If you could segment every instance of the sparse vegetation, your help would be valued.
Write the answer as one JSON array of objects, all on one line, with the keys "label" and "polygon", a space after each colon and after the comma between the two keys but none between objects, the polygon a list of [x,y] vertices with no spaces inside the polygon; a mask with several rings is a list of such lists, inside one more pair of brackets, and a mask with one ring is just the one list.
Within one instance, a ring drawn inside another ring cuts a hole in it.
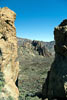
[{"label": "sparse vegetation", "polygon": [[14,100],[13,97],[9,96],[7,100]]},{"label": "sparse vegetation", "polygon": [[20,93],[19,100],[41,100],[37,97],[32,97],[28,96],[26,97],[25,98],[26,94],[31,94],[29,93],[34,94],[37,92],[41,91],[42,87],[43,82],[44,83],[46,76],[47,78],[47,73],[50,68],[51,64],[53,60],[53,56],[48,57],[44,57],[38,54],[38,52],[31,48],[26,48],[22,46],[19,46],[18,51],[20,67],[19,78],[19,91]]},{"label": "sparse vegetation", "polygon": [[0,92],[2,92],[2,88],[4,87],[5,82],[3,77],[3,73],[1,71],[0,74]]}]

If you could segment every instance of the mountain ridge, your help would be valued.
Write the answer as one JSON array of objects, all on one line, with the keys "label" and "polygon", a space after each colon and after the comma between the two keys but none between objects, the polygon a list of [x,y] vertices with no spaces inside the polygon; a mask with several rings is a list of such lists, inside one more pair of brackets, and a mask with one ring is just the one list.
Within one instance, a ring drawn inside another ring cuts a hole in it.
[{"label": "mountain ridge", "polygon": [[[43,41],[38,41],[40,42],[41,42],[42,45],[45,46],[48,51],[53,55],[54,55],[54,47],[55,41],[45,42]],[[23,43],[26,42],[32,43],[33,41],[37,41],[39,40],[32,40],[24,38],[17,37],[18,43],[19,46],[23,46]]]},{"label": "mountain ridge", "polygon": [[[47,74],[47,73],[50,69],[51,64],[54,58],[54,52],[52,56],[51,52],[53,51],[49,52],[50,49],[52,50],[54,46],[54,42],[52,43],[53,42],[49,43],[47,41],[46,46],[47,46],[44,53],[45,55],[40,54],[40,56],[38,50],[36,49],[41,48],[42,50],[42,46],[46,45],[45,44],[44,42],[33,40],[33,41],[28,39],[18,38],[17,37],[18,43],[18,57],[20,68],[18,83],[19,90],[20,96],[19,95],[19,100],[41,100],[37,97],[33,97],[36,96],[36,94],[40,93],[40,92],[42,88],[42,83],[43,85],[45,78],[46,80]],[[51,49],[50,47],[49,50],[47,49],[49,46],[49,44],[51,44],[53,45],[50,45]],[[49,57],[48,55],[49,53]],[[30,97],[31,95],[32,97]]]}]

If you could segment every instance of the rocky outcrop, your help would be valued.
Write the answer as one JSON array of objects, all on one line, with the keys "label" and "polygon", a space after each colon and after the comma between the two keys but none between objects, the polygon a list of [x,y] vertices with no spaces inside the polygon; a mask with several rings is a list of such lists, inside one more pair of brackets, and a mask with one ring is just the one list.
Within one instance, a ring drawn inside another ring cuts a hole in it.
[{"label": "rocky outcrop", "polygon": [[[36,55],[36,52],[39,56],[40,55],[44,57],[48,56],[46,57],[48,57],[52,56],[52,52],[50,52],[50,50],[48,48],[47,44],[50,44],[42,41],[32,40],[34,41],[27,39],[21,38],[17,38],[18,42],[18,47],[22,47],[23,49],[21,50],[25,49],[28,50],[30,54]],[[54,45],[54,44],[53,43],[53,45]],[[52,49],[52,46],[51,47]]]},{"label": "rocky outcrop", "polygon": [[51,55],[50,51],[49,53],[45,46],[43,46],[43,45],[40,41],[36,41],[34,40],[33,39],[32,44],[35,48],[34,49],[38,51],[39,55],[46,56],[51,56]]},{"label": "rocky outcrop", "polygon": [[[33,41],[29,39],[25,39],[25,38],[19,38],[18,36],[17,39],[18,40],[18,46],[20,46],[20,47],[28,47],[28,48],[31,48],[31,46],[34,46],[35,49],[35,45],[33,43],[37,43],[37,40],[34,40]],[[44,41],[38,41],[39,42],[41,43],[42,47],[45,47],[48,50],[48,52],[50,52],[51,53],[51,55],[54,55],[56,53],[54,52],[54,44],[55,44],[55,41],[45,42]],[[28,45],[26,46],[26,43],[28,43]],[[29,44],[31,44],[29,45]],[[29,47],[28,47],[29,46]]]},{"label": "rocky outcrop", "polygon": [[14,21],[16,17],[16,14],[12,11],[6,7],[2,8],[0,8],[0,75],[2,79],[0,79],[0,100],[2,99],[3,100],[18,100],[19,92],[17,87],[16,84],[15,85],[18,76],[19,68],[19,64],[17,60],[17,45],[16,30],[14,25]]},{"label": "rocky outcrop", "polygon": [[64,20],[59,26],[55,28],[54,32],[55,44],[54,49],[55,47],[55,59],[53,63],[49,72],[48,73],[47,78],[44,84],[43,85],[42,92],[42,96],[43,100],[46,98],[48,98],[48,100],[53,100],[55,98],[58,100],[67,100],[67,20]]},{"label": "rocky outcrop", "polygon": [[32,48],[32,44],[29,42],[24,42],[22,46],[25,48],[30,49]]}]

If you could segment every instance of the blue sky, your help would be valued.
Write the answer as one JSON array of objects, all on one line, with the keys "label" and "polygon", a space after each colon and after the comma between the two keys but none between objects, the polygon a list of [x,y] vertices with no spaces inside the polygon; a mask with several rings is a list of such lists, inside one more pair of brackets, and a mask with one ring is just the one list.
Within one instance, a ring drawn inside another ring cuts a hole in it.
[{"label": "blue sky", "polygon": [[53,31],[54,31],[54,27],[58,25],[62,20],[67,18],[67,0],[0,0],[0,7],[2,7],[6,6],[10,8],[11,9],[16,12],[16,19],[15,24],[16,28],[17,36],[20,37],[37,40],[47,41],[51,41],[54,40]]}]

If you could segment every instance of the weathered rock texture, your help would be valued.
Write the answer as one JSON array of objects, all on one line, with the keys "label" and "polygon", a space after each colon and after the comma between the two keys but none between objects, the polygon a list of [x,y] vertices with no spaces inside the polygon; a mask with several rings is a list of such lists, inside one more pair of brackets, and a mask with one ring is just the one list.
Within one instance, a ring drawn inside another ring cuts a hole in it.
[{"label": "weathered rock texture", "polygon": [[67,20],[64,20],[59,26],[55,28],[54,32],[55,42],[55,59],[53,63],[49,72],[48,71],[48,75],[46,81],[43,85],[42,93],[43,97],[43,100],[46,98],[50,99],[48,100],[54,100],[52,99],[57,98],[59,100],[65,100],[63,99],[67,100]]},{"label": "weathered rock texture", "polygon": [[[1,82],[0,87],[1,87],[0,90],[0,100],[2,99],[5,100],[18,100],[19,92],[17,86],[16,88],[16,83],[15,85],[18,76],[19,68],[19,64],[17,60],[17,45],[16,30],[14,25],[14,21],[16,17],[16,14],[12,11],[6,7],[2,8],[0,8],[0,72],[2,77],[2,81],[0,78],[0,84]],[[11,99],[12,98],[14,99]]]},{"label": "weathered rock texture", "polygon": [[49,56],[47,57],[51,56],[51,53],[49,52],[48,51],[45,46],[46,45],[42,46],[44,45],[39,41],[37,41],[33,40],[32,43],[32,44],[35,48],[34,49],[38,51],[39,55],[45,56]]}]

